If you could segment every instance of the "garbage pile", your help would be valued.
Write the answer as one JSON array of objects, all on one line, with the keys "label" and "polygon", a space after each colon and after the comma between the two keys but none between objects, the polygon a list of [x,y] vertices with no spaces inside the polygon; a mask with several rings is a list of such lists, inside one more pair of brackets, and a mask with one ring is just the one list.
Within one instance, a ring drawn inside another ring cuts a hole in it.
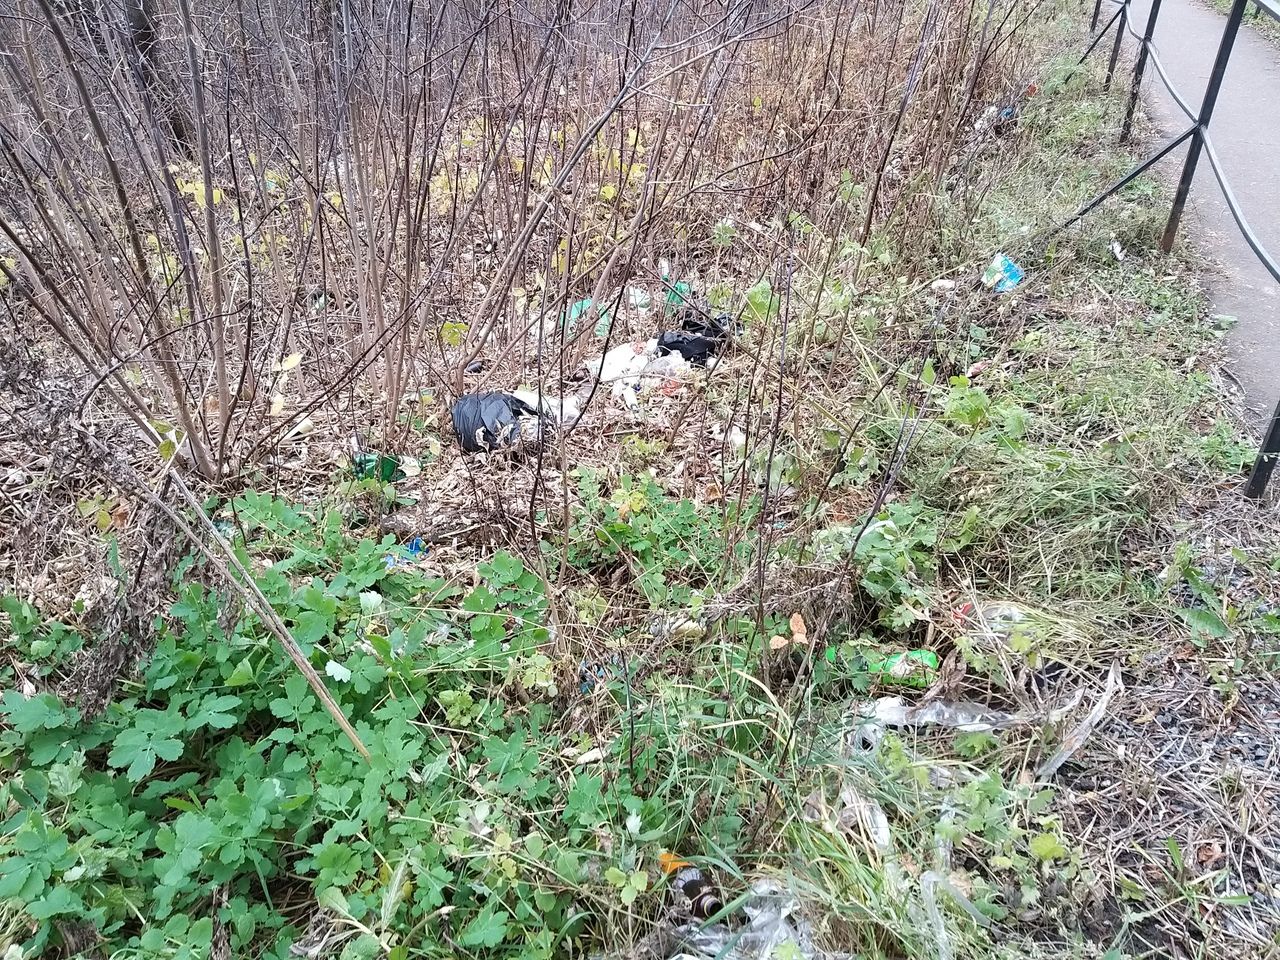
[{"label": "garbage pile", "polygon": [[[512,394],[499,392],[484,392],[464,395],[452,406],[451,413],[454,431],[464,452],[489,452],[496,449],[518,445],[528,434],[521,436],[525,418],[538,419],[538,409]],[[540,424],[535,427],[540,432]]]},{"label": "garbage pile", "polygon": [[454,431],[464,452],[473,453],[488,452],[543,440],[549,430],[575,424],[580,415],[578,399],[572,397],[560,398],[524,389],[510,392],[493,391],[465,394],[450,409]]},{"label": "garbage pile", "polygon": [[686,306],[676,315],[680,321],[680,329],[662,333],[657,340],[657,353],[659,357],[676,354],[691,365],[706,367],[713,356],[717,355],[732,336],[733,318],[726,314],[710,316],[692,307]]},{"label": "garbage pile", "polygon": [[[490,391],[462,394],[451,409],[454,432],[464,453],[490,453],[542,440],[562,428],[572,427],[581,416],[581,407],[594,392],[596,384],[608,388],[608,396],[634,411],[640,407],[640,395],[648,389],[669,393],[689,380],[694,368],[711,369],[737,331],[734,317],[694,305],[691,285],[682,281],[672,285],[663,277],[669,289],[665,307],[674,327],[646,340],[622,343],[583,361],[580,371],[585,382],[573,397],[560,398],[536,391]],[[594,331],[598,337],[608,337],[615,319],[609,310],[589,299],[576,301],[561,320],[567,331],[593,312],[601,318]],[[623,291],[630,306],[647,315],[649,301],[647,294],[631,286]]]}]

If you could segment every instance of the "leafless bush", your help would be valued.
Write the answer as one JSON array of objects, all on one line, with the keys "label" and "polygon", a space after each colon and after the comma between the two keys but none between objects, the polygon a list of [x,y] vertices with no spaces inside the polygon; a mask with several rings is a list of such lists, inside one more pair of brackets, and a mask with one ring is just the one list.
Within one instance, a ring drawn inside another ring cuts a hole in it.
[{"label": "leafless bush", "polygon": [[[229,475],[322,407],[350,426],[373,423],[386,444],[397,442],[402,399],[425,389],[458,391],[466,363],[482,353],[511,360],[528,381],[563,373],[585,349],[556,322],[573,299],[609,294],[634,275],[653,280],[659,256],[710,281],[775,275],[781,260],[774,232],[750,224],[791,223],[801,264],[794,290],[808,313],[848,311],[847,303],[823,304],[832,270],[855,280],[870,267],[876,233],[906,238],[920,263],[939,253],[941,205],[965,201],[967,144],[975,110],[1014,87],[1023,53],[1019,30],[1035,7],[943,0],[926,3],[639,1],[623,6],[496,2],[485,5],[239,2],[196,10],[188,1],[8,0],[3,16],[1,253],[13,308],[75,356],[97,384],[89,404],[108,397],[167,459],[179,457],[207,480]],[[730,224],[737,235],[732,245],[713,242]]]}]

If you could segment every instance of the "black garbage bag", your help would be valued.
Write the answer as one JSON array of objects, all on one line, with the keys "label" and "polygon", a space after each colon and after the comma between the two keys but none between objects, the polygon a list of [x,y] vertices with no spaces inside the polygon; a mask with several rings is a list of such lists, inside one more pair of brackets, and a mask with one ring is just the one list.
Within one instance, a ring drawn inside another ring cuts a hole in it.
[{"label": "black garbage bag", "polygon": [[521,439],[521,416],[537,416],[535,409],[512,395],[498,391],[463,395],[455,402],[451,410],[453,425],[463,451],[472,453],[487,452],[512,446]]},{"label": "black garbage bag", "polygon": [[675,315],[681,329],[660,334],[656,353],[660,356],[677,353],[692,365],[705,366],[711,356],[719,352],[733,332],[734,320],[729,314],[713,315],[686,305]]},{"label": "black garbage bag", "polygon": [[658,357],[678,352],[690,364],[697,366],[705,366],[709,358],[718,351],[721,341],[708,337],[691,334],[681,331],[669,331],[661,334],[658,339],[657,350]]},{"label": "black garbage bag", "polygon": [[710,315],[686,306],[679,314],[681,329],[687,333],[720,342],[728,339],[733,327],[733,318],[727,314]]}]

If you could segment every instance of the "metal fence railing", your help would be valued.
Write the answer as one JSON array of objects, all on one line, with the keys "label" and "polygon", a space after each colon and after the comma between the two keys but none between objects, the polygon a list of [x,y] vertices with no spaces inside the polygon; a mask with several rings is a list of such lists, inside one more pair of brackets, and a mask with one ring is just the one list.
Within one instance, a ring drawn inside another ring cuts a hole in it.
[{"label": "metal fence railing", "polygon": [[[1193,108],[1171,81],[1152,38],[1160,14],[1161,0],[1152,0],[1142,36],[1131,29],[1131,0],[1105,0],[1118,6],[1101,31],[1096,30],[1104,0],[1095,0],[1090,29],[1097,33],[1079,62],[1083,63],[1115,26],[1115,31],[1105,82],[1110,87],[1126,33],[1139,42],[1120,139],[1129,139],[1140,87],[1148,66],[1152,67],[1189,125],[1126,174],[1079,209],[1065,225],[1074,223],[1185,143],[1187,150],[1170,212],[1161,240],[1162,251],[1171,251],[1202,153],[1207,159],[1226,204],[1246,242],[1273,279],[1280,284],[1280,265],[1263,245],[1247,219],[1227,177],[1208,131],[1227,66],[1246,10],[1252,3],[1260,12],[1280,21],[1280,0],[1232,0],[1209,79],[1198,110]],[[1269,422],[1245,488],[1245,496],[1255,500],[1263,495],[1280,455],[1280,401]]]}]

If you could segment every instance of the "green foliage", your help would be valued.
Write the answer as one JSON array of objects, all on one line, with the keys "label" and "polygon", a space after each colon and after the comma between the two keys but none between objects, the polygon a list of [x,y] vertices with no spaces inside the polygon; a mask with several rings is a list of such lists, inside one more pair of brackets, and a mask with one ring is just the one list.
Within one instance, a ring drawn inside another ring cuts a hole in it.
[{"label": "green foliage", "polygon": [[876,605],[882,623],[894,629],[904,628],[924,618],[929,599],[928,587],[937,572],[938,512],[913,499],[910,503],[889,503],[874,516],[855,523],[828,526],[815,534],[814,547],[818,558],[828,564],[841,560],[852,551],[861,587]]},{"label": "green foliage", "polygon": [[1015,438],[1023,433],[1024,427],[1018,408],[1012,404],[994,405],[985,390],[971,386],[967,377],[953,377],[950,381],[950,388],[943,401],[944,416],[950,422],[975,431],[997,421],[1002,425],[1004,434]]},{"label": "green foliage", "polygon": [[628,906],[635,902],[636,898],[648,888],[648,876],[644,871],[638,870],[629,874],[615,867],[610,867],[605,875],[605,879],[619,891],[619,898],[623,905]]},{"label": "green foliage", "polygon": [[1280,636],[1280,617],[1261,592],[1232,590],[1232,581],[1255,580],[1265,583],[1271,572],[1265,558],[1237,548],[1224,556],[1201,556],[1190,544],[1180,543],[1174,547],[1172,562],[1167,572],[1167,584],[1173,611],[1189,630],[1192,642],[1203,647],[1213,644],[1229,645],[1238,639],[1245,641],[1241,653],[1261,645],[1256,640]]},{"label": "green foliage", "polygon": [[970,759],[982,756],[998,747],[998,742],[992,734],[987,732],[963,732],[956,735],[953,742],[953,746],[957,755]]},{"label": "green foliage", "polygon": [[[737,524],[750,522],[755,506],[744,516],[716,513],[689,500],[670,498],[652,477],[625,475],[607,498],[602,492],[600,476],[592,470],[580,469],[577,484],[583,507],[575,514],[568,536],[568,562],[581,569],[610,568],[623,563],[633,572],[636,585],[653,608],[688,606],[693,591],[707,584],[725,568],[730,533]],[[737,548],[745,555],[745,545]]]},{"label": "green foliage", "polygon": [[718,248],[725,249],[731,246],[739,233],[732,220],[724,220],[715,224],[712,228],[711,243]]},{"label": "green foliage", "polygon": [[[0,898],[27,919],[26,955],[59,949],[61,920],[87,921],[120,956],[207,957],[215,918],[227,928],[233,956],[284,956],[299,932],[279,904],[306,891],[364,932],[347,944],[344,956],[410,957],[434,954],[444,921],[459,946],[529,958],[550,956],[558,938],[583,931],[571,922],[584,902],[631,903],[648,889],[633,871],[620,891],[604,873],[615,862],[610,835],[641,802],[629,791],[561,763],[562,737],[550,728],[547,600],[540,576],[515,555],[500,552],[481,566],[470,590],[382,561],[392,541],[348,540],[334,515],[311,516],[275,499],[252,494],[235,502],[240,531],[233,545],[246,558],[272,556],[257,580],[371,750],[371,763],[361,760],[258,620],[193,578],[184,580],[145,671],[103,715],[89,722],[50,692],[28,697],[10,689],[0,701],[0,805],[9,812],[0,841]],[[7,597],[3,605],[19,650],[40,652],[54,669],[80,644],[62,625],[41,623],[32,608]],[[525,692],[514,706],[496,698],[512,682]],[[226,906],[210,907],[221,889]]]},{"label": "green foliage", "polygon": [[758,323],[764,323],[776,316],[779,312],[781,301],[780,297],[772,291],[772,287],[767,279],[761,279],[746,291],[743,315],[745,319]]},{"label": "green foliage", "polygon": [[[12,596],[0,596],[0,613],[6,615],[8,622],[8,641],[21,656],[24,662],[32,666],[39,677],[47,676],[57,664],[81,648],[82,638],[67,626],[58,622],[42,623],[36,609],[28,602]],[[9,679],[0,667],[0,679]]]},{"label": "green foliage", "polygon": [[1200,450],[1205,460],[1216,465],[1226,472],[1240,472],[1249,469],[1258,455],[1258,445],[1242,437],[1237,429],[1225,419],[1217,419],[1210,431],[1200,442]]},{"label": "green foliage", "polygon": [[[1056,620],[1020,622],[995,639],[949,636],[945,610],[957,588],[1019,596],[1039,590],[1065,601],[1107,597],[1098,624],[1168,624],[1203,647],[1237,646],[1220,669],[1230,675],[1261,634],[1280,635],[1275,609],[1231,586],[1280,567],[1280,557],[1233,557],[1249,577],[1181,548],[1159,579],[1142,569],[1163,484],[1247,465],[1252,446],[1211,410],[1212,383],[1184,360],[1221,335],[1200,323],[1195,298],[1138,255],[1117,266],[1088,232],[1111,229],[1129,247],[1146,234],[1131,200],[1152,195],[1141,180],[1115,200],[1108,215],[1048,244],[1031,286],[1002,299],[955,289],[956,310],[935,311],[940,295],[919,293],[925,260],[957,277],[979,247],[1061,219],[1119,160],[1076,149],[1108,119],[1096,98],[1079,96],[1049,124],[1041,96],[1024,102],[1021,122],[1051,148],[1054,176],[1020,161],[992,180],[994,201],[960,227],[943,216],[937,251],[906,249],[935,242],[887,221],[865,241],[821,236],[822,211],[787,216],[789,240],[835,243],[818,279],[788,275],[789,348],[780,436],[729,466],[776,498],[766,536],[752,537],[758,509],[701,505],[661,485],[667,443],[635,431],[622,442],[623,475],[578,470],[578,502],[563,540],[543,544],[549,569],[568,557],[552,632],[544,574],[526,558],[502,551],[455,580],[383,563],[393,542],[352,539],[348,527],[402,501],[393,472],[342,481],[346,511],[310,511],[250,490],[220,519],[236,550],[373,754],[360,759],[263,627],[189,560],[181,565],[177,601],[161,620],[153,658],[102,716],[89,720],[50,691],[85,638],[15,597],[0,598],[7,642],[40,692],[25,697],[0,664],[0,900],[27,956],[64,954],[63,923],[92,924],[112,957],[209,957],[216,925],[227,930],[233,956],[284,957],[320,908],[339,935],[338,957],[584,956],[615,952],[609,925],[632,934],[659,912],[658,851],[711,860],[732,896],[742,862],[772,873],[760,851],[787,850],[788,866],[821,892],[857,956],[928,956],[939,946],[920,922],[918,874],[933,865],[985,915],[1070,925],[1059,890],[1095,888],[1047,790],[1022,775],[1063,731],[1052,724],[992,733],[885,733],[878,747],[850,753],[851,697],[883,684],[890,659],[921,644],[964,655],[965,687],[1006,684],[1011,662],[1049,684],[1058,652],[1089,656],[1086,640]],[[699,617],[703,596],[733,584],[758,543],[770,544],[798,582],[786,609]],[[769,652],[769,637],[788,639],[792,597],[825,598],[823,577],[848,565],[853,637],[821,636],[809,687],[799,643]],[[706,300],[741,315],[756,344],[765,343],[782,298],[765,278],[748,287],[719,271],[745,244],[731,220],[710,229],[717,269]],[[653,609],[680,610],[698,630],[632,642]],[[980,929],[945,901],[940,912],[960,955],[979,956]],[[834,820],[808,809],[816,770],[850,808]],[[894,451],[889,500],[851,524],[810,525],[863,510]],[[867,189],[847,170],[834,194],[858,223]],[[792,510],[790,492],[809,493],[831,466],[831,491],[812,513]],[[931,359],[903,363],[901,351],[933,316]],[[83,525],[111,529],[113,500],[86,499]],[[445,321],[436,332],[443,347],[463,344],[469,326]],[[1105,310],[1070,310],[1079,291],[1107,293]],[[892,852],[867,843],[878,803]],[[730,388],[719,376],[705,384],[713,413]],[[887,386],[868,406],[849,380]],[[690,283],[673,283],[668,308],[693,297]],[[806,449],[811,415],[831,426]],[[1167,848],[1178,876],[1190,873],[1173,839]],[[182,434],[160,423],[169,460]],[[425,424],[426,397],[408,423]]]},{"label": "green foliage", "polygon": [[468,330],[468,324],[457,321],[447,321],[441,324],[439,334],[441,342],[446,345],[452,347],[460,346]]}]

